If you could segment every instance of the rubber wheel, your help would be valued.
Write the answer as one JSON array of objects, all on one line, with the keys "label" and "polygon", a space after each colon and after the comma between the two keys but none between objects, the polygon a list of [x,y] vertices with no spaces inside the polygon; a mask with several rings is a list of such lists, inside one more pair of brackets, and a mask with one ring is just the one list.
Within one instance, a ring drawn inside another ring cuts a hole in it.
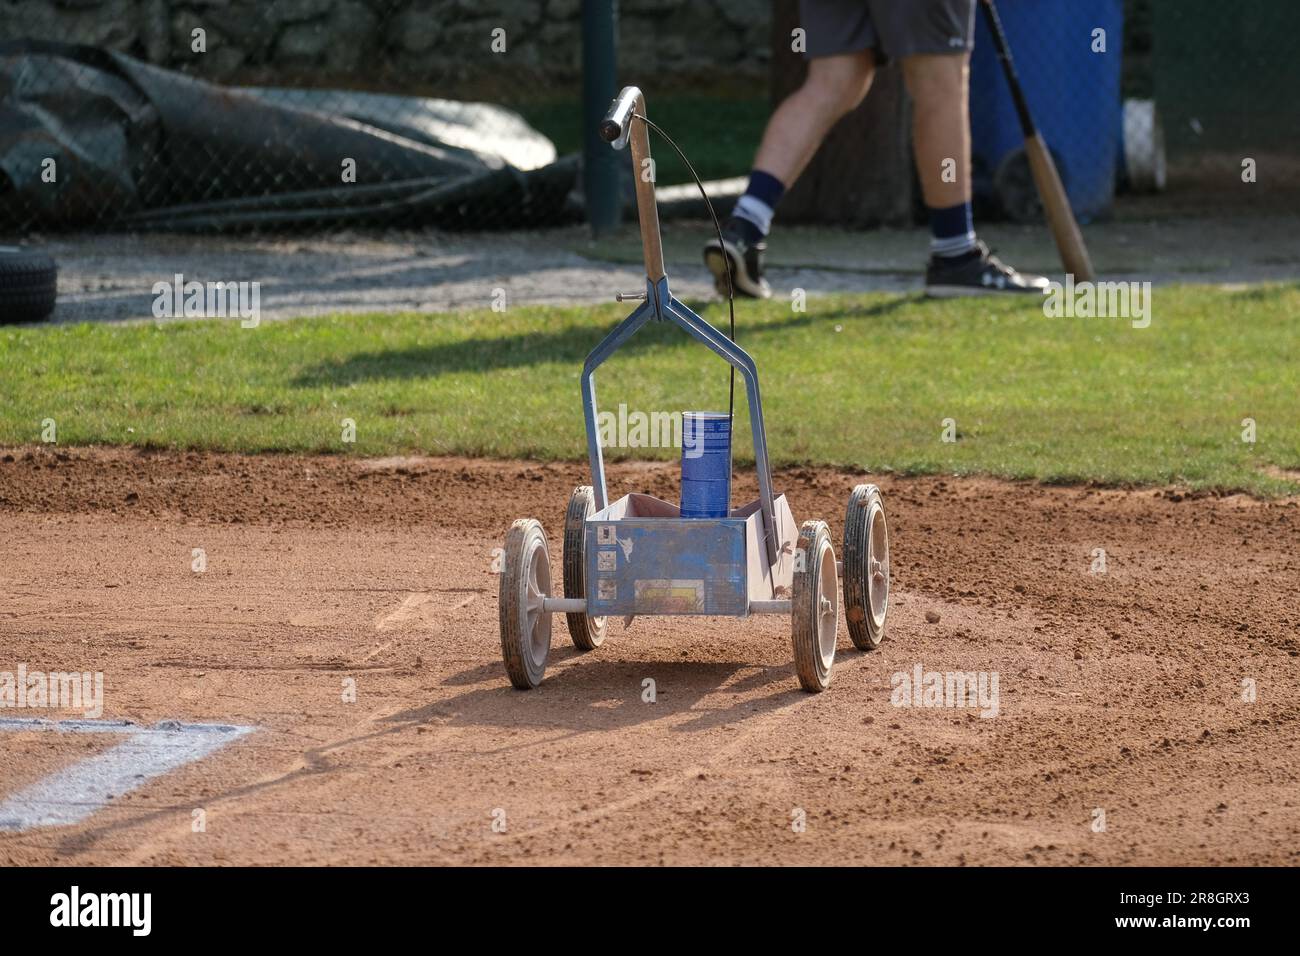
[{"label": "rubber wheel", "polygon": [[0,246],[0,324],[41,321],[53,312],[57,296],[57,266],[51,257],[39,251],[10,246]]},{"label": "rubber wheel", "polygon": [[519,519],[513,524],[506,537],[504,560],[499,589],[499,619],[502,650],[506,669],[512,684],[518,689],[531,689],[541,683],[549,654],[551,639],[551,614],[542,610],[542,600],[552,594],[548,550],[542,526],[534,519]]},{"label": "rubber wheel", "polygon": [[842,551],[845,615],[850,636],[855,647],[864,652],[878,648],[884,637],[889,593],[889,567],[888,532],[882,496],[878,488],[870,484],[856,485],[850,496],[846,513]]},{"label": "rubber wheel", "polygon": [[[595,501],[592,486],[576,487],[571,496],[565,518],[563,545],[563,590],[565,599],[586,599],[585,576],[586,571],[584,524],[586,518],[595,512]],[[606,636],[606,618],[577,613],[567,613],[566,619],[569,632],[575,646],[582,651],[594,650],[602,644]]]},{"label": "rubber wheel", "polygon": [[802,688],[810,692],[822,692],[830,684],[836,648],[839,611],[838,586],[835,556],[827,526],[824,521],[805,521],[801,527],[798,542],[798,552],[792,586],[792,639],[796,671]]}]

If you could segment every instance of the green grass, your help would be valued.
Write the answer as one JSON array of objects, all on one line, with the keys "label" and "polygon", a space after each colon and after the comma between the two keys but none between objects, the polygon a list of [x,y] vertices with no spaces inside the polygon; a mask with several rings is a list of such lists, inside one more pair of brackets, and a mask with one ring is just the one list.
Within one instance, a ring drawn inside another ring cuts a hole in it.
[{"label": "green grass", "polygon": [[[1047,319],[1036,302],[935,301],[886,294],[815,299],[806,313],[793,313],[786,302],[738,305],[739,340],[758,360],[774,464],[821,463],[912,473],[978,473],[1053,481],[1180,484],[1278,495],[1300,487],[1280,469],[1300,469],[1300,284],[1228,291],[1191,286],[1156,288],[1151,328],[1137,330],[1121,319]],[[583,358],[627,310],[615,304],[593,308],[518,308],[447,315],[378,315],[269,322],[248,330],[231,320],[124,326],[104,324],[0,329],[0,444],[38,443],[43,419],[54,419],[60,444],[106,443],[251,451],[282,450],[376,455],[413,452],[579,459],[586,454],[577,379]],[[647,327],[596,375],[601,407],[651,411],[726,408],[726,366],[669,325]],[[749,449],[748,425],[738,421],[737,454],[743,460]],[[1245,417],[1257,421],[1257,443],[1240,440]],[[356,421],[356,444],[340,441],[345,417]],[[945,418],[956,420],[957,442],[940,441]],[[672,449],[639,449],[636,457],[672,457]],[[726,309],[713,303],[704,315],[721,324]]]},{"label": "green grass", "polygon": [[[771,112],[771,103],[765,96],[741,98],[677,93],[656,95],[648,117],[667,132],[687,154],[704,181],[747,174]],[[518,108],[528,122],[554,142],[559,155],[581,152],[583,145],[581,105],[570,98],[521,104]],[[671,148],[652,133],[651,149],[656,165],[656,180],[661,186],[692,182],[689,172]]]}]

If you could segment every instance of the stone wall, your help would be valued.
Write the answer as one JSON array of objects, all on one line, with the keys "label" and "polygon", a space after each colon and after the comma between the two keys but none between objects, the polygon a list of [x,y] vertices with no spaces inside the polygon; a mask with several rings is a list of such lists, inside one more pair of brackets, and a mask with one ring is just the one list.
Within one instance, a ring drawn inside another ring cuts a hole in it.
[{"label": "stone wall", "polygon": [[[397,89],[416,84],[425,92],[481,85],[498,88],[517,81],[576,88],[580,75],[580,0],[152,0],[0,0],[0,37],[50,39],[107,46],[155,63],[216,80],[270,83],[340,83]],[[619,73],[628,77],[658,74],[764,80],[769,56],[770,0],[623,0],[619,5]],[[493,30],[504,29],[506,52],[492,52]],[[203,30],[204,52],[193,51],[195,30]]]}]

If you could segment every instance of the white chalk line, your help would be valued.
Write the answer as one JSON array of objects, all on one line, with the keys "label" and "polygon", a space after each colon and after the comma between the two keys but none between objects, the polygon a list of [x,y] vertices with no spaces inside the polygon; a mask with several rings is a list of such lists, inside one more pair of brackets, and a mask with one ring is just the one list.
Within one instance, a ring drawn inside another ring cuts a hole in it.
[{"label": "white chalk line", "polygon": [[59,770],[0,802],[0,831],[18,832],[39,827],[62,826],[80,822],[104,807],[113,798],[132,791],[149,780],[204,757],[253,730],[245,726],[213,724],[185,724],[175,721],[163,721],[152,727],[141,727],[128,721],[76,719],[59,721],[25,718],[0,718],[0,732],[55,731],[65,733],[105,733],[129,736],[118,745]]}]

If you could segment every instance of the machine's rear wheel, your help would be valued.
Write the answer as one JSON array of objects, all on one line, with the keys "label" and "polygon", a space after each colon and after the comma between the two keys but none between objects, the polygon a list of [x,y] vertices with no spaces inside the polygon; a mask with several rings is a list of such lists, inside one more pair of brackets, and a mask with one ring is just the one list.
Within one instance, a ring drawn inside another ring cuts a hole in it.
[{"label": "machine's rear wheel", "polygon": [[884,638],[889,592],[889,564],[888,531],[881,493],[875,485],[861,483],[851,492],[846,513],[843,546],[843,576],[845,615],[851,640],[859,650],[868,651],[877,648]]},{"label": "machine's rear wheel", "polygon": [[801,527],[796,553],[792,587],[792,639],[796,670],[801,686],[808,692],[820,692],[829,686],[836,648],[839,611],[837,571],[835,557],[828,529],[824,521],[805,521]]},{"label": "machine's rear wheel", "polygon": [[552,593],[548,549],[542,526],[534,519],[518,519],[512,526],[505,541],[504,564],[499,583],[499,623],[503,657],[511,683],[519,689],[531,689],[541,683],[549,654],[551,635],[551,614],[543,610],[542,601]]},{"label": "machine's rear wheel", "polygon": [[[565,598],[584,600],[587,596],[585,585],[585,547],[584,524],[586,518],[595,512],[595,501],[592,487],[583,485],[576,487],[571,496],[565,518],[562,559],[563,563],[563,589]],[[577,613],[567,613],[566,617],[568,629],[574,644],[579,650],[588,651],[600,646],[606,637],[606,618]]]}]

